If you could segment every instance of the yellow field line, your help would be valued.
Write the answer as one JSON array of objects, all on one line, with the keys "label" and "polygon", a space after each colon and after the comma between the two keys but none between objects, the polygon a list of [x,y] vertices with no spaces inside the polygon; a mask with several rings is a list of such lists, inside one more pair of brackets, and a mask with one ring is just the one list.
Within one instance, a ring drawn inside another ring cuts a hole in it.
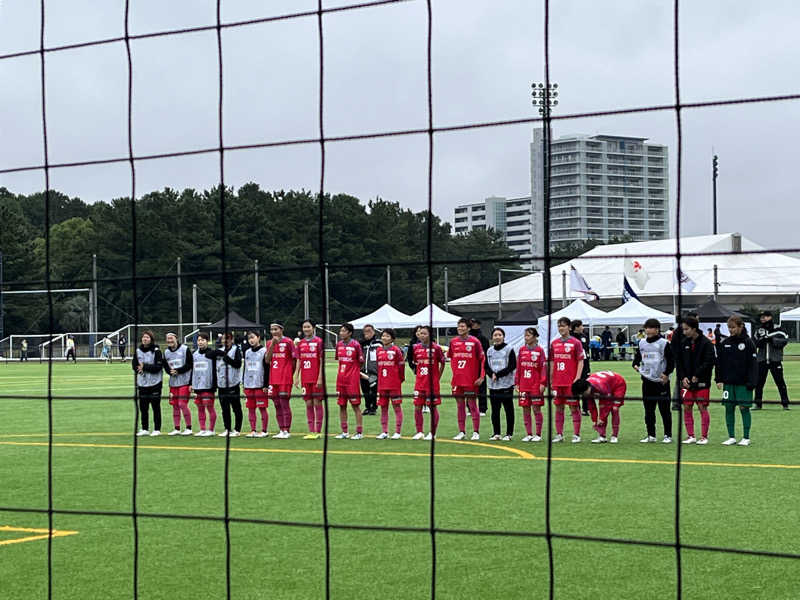
[{"label": "yellow field line", "polygon": [[41,535],[29,536],[7,540],[0,540],[0,546],[34,541],[51,537],[63,537],[78,534],[78,531],[54,530],[48,532],[48,529],[16,527],[10,526],[0,526],[0,532],[15,532],[36,533]]}]

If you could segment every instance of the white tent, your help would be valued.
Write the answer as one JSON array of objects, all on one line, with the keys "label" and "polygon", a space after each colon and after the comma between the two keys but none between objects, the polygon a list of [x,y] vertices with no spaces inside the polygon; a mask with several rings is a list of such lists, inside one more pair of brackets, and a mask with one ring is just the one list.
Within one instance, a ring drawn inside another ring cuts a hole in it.
[{"label": "white tent", "polygon": [[800,307],[784,312],[780,313],[780,318],[781,322],[784,321],[800,321]]},{"label": "white tent", "polygon": [[[431,304],[422,309],[409,317],[417,325],[432,325],[433,328],[455,328],[460,317],[444,310],[435,304]],[[431,309],[433,312],[431,316]]]},{"label": "white tent", "polygon": [[411,328],[416,325],[416,321],[410,316],[396,309],[389,304],[385,304],[373,312],[352,321],[351,322],[355,329],[361,329],[368,324],[380,329],[387,328]]},{"label": "white tent", "polygon": [[623,303],[620,307],[609,312],[595,320],[593,324],[598,325],[638,325],[640,328],[646,320],[652,318],[656,319],[663,324],[671,324],[675,323],[675,319],[674,315],[649,307],[635,298],[631,298],[628,302]]},{"label": "white tent", "polygon": [[[580,319],[586,327],[590,327],[599,324],[598,319],[602,319],[606,317],[608,313],[594,307],[583,300],[577,299],[567,306],[556,312],[539,318],[538,321],[538,330],[540,337],[540,345],[546,349],[549,348],[550,342],[558,336],[557,324],[557,320],[562,317],[566,317],[572,320]],[[548,331],[548,322],[552,322]]]}]

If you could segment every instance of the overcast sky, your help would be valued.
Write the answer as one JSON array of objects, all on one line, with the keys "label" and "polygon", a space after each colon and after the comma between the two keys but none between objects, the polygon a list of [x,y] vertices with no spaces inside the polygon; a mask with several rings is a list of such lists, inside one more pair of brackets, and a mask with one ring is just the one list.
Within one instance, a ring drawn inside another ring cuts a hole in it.
[{"label": "overcast sky", "polygon": [[[800,101],[683,111],[683,234],[702,234],[711,232],[711,148],[720,156],[720,231],[737,231],[768,247],[800,246],[797,240]],[[551,80],[560,83],[558,114],[674,103],[672,1],[657,0],[555,0],[551,2]],[[481,121],[532,117],[530,82],[543,79],[543,3],[511,0],[435,0],[433,15],[434,125],[442,126]],[[426,69],[426,4],[419,1],[325,15],[325,135],[343,135],[427,126]],[[800,2],[773,0],[763,7],[751,2],[723,0],[681,3],[681,91],[683,102],[799,93],[800,49],[796,27],[800,19]],[[224,30],[224,138],[228,145],[317,137],[318,49],[316,16]],[[134,153],[144,155],[217,145],[217,33],[209,32],[134,41]],[[47,54],[47,113],[51,163],[126,156],[127,67],[124,43]],[[493,195],[521,196],[530,194],[529,149],[531,124],[435,135],[434,212],[452,223],[454,206]],[[328,145],[325,189],[369,199],[379,196],[419,211],[427,205],[427,137],[420,135]],[[0,60],[0,169],[42,163],[39,56]],[[252,180],[266,189],[318,189],[320,154],[317,144],[227,153],[226,183],[235,187]],[[45,45],[50,46],[123,35],[123,1],[48,0]],[[640,136],[670,146],[671,207],[675,205],[677,144],[675,112],[664,112],[555,122],[554,136],[583,132]],[[165,187],[207,189],[218,181],[218,157],[211,154],[137,163],[139,193]],[[195,0],[131,0],[132,34],[215,23],[215,2]],[[93,203],[130,194],[128,164],[52,170],[51,187]],[[0,55],[39,47],[39,6],[29,0],[0,0]],[[316,9],[316,2],[307,0],[223,0],[223,22]],[[0,175],[0,185],[20,194],[43,190],[42,171]]]}]

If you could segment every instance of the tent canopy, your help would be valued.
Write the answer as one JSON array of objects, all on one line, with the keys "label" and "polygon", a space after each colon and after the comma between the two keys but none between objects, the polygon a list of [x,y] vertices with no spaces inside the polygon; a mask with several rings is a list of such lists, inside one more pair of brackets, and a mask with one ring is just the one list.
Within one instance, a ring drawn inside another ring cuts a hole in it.
[{"label": "tent canopy", "polygon": [[780,313],[780,321],[800,321],[800,307],[788,311]]},{"label": "tent canopy", "polygon": [[233,310],[228,313],[227,319],[224,318],[208,326],[208,329],[215,331],[234,330],[248,330],[252,329],[259,330],[263,329],[263,325],[255,323],[244,318]]},{"label": "tent canopy", "polygon": [[412,317],[396,309],[389,304],[385,304],[371,313],[351,321],[352,324],[355,329],[362,329],[366,325],[371,325],[376,328],[413,328],[417,323]]},{"label": "tent canopy", "polygon": [[646,320],[652,318],[656,319],[663,324],[670,324],[675,323],[675,319],[674,315],[649,307],[635,298],[630,299],[619,307],[596,319],[593,324],[598,325],[637,325],[642,326]]},{"label": "tent canopy", "polygon": [[[416,325],[431,325],[435,328],[455,328],[460,317],[444,310],[435,304],[431,304],[422,309],[409,317]],[[433,312],[431,316],[431,309]]]},{"label": "tent canopy", "polygon": [[518,312],[508,317],[495,322],[496,325],[516,325],[521,324],[530,325],[538,322],[539,317],[545,316],[544,312],[537,308],[533,304],[529,304]]},{"label": "tent canopy", "polygon": [[567,306],[558,311],[549,315],[544,315],[538,319],[539,326],[546,325],[549,319],[556,321],[562,317],[566,317],[572,320],[579,319],[586,325],[593,325],[598,323],[596,319],[601,319],[607,316],[607,313],[589,304],[581,299],[577,299]]},{"label": "tent canopy", "polygon": [[699,322],[725,322],[731,316],[739,316],[747,320],[746,315],[741,314],[726,306],[718,302],[712,297],[706,302],[696,308]]}]

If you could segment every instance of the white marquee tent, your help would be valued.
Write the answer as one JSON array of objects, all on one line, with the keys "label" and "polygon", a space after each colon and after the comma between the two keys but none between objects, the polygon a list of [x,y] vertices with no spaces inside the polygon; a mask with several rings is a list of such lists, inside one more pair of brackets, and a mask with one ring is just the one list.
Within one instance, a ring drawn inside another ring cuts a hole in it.
[{"label": "white marquee tent", "polygon": [[780,313],[780,318],[781,322],[786,321],[800,321],[800,307],[784,312]]},{"label": "white marquee tent", "polygon": [[671,324],[675,323],[675,319],[674,315],[664,312],[658,310],[647,306],[635,298],[630,299],[619,307],[609,312],[595,320],[593,324],[600,325],[638,325],[640,328],[646,320],[652,318],[656,319],[662,324]]},{"label": "white marquee tent", "polygon": [[[540,343],[545,349],[549,348],[550,342],[558,336],[557,324],[557,320],[562,317],[566,317],[572,320],[580,319],[587,328],[600,324],[598,320],[607,317],[607,313],[589,304],[583,300],[577,299],[569,305],[554,313],[539,318],[537,327],[540,337]],[[551,324],[548,330],[548,323],[549,319]]]},{"label": "white marquee tent", "polygon": [[389,304],[385,304],[373,312],[350,322],[355,329],[361,329],[368,324],[381,329],[389,327],[394,328],[413,328],[417,323],[412,317],[396,309]]},{"label": "white marquee tent", "polygon": [[[460,317],[450,313],[441,308],[435,304],[427,306],[409,317],[417,325],[432,325],[433,328],[455,328]],[[431,309],[434,311],[431,317]]]}]

